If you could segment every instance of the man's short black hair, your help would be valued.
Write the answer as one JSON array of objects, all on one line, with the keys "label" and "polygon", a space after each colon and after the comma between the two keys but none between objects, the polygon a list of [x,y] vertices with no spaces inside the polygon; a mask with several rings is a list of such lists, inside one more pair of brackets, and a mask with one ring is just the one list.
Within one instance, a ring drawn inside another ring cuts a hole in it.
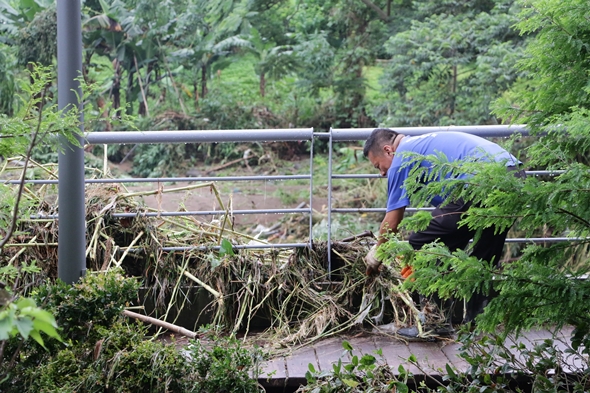
[{"label": "man's short black hair", "polygon": [[373,131],[365,143],[363,151],[364,156],[368,157],[369,152],[373,152],[375,154],[384,145],[393,143],[396,137],[399,133],[395,131],[388,128],[378,128],[373,130]]}]

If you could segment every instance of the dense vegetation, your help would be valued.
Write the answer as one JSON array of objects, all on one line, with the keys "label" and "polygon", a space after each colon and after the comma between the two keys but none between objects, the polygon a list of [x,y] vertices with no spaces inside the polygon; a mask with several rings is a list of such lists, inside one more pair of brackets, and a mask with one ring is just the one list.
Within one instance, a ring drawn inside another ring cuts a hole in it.
[{"label": "dense vegetation", "polygon": [[[98,130],[112,130],[109,119],[122,112],[141,116],[138,126],[145,129],[220,129],[312,126],[320,130],[330,127],[360,127],[381,124],[397,125],[482,124],[496,123],[498,119],[490,113],[489,104],[505,91],[520,73],[514,66],[521,55],[525,38],[512,31],[519,8],[512,0],[459,1],[391,0],[370,1],[340,0],[231,0],[168,2],[149,0],[94,1],[85,1],[83,9],[84,76],[88,83],[97,83],[100,87],[93,98],[104,115],[104,122],[94,128]],[[0,4],[2,15],[0,22],[0,68],[5,76],[1,82],[0,113],[11,114],[15,109],[14,93],[30,62],[50,65],[55,63],[56,45],[56,11],[53,2],[2,0]]]},{"label": "dense vegetation", "polygon": [[[584,0],[458,1],[361,0],[297,1],[229,0],[173,2],[118,1],[86,1],[84,8],[84,78],[98,87],[85,98],[99,119],[86,129],[111,130],[115,119],[131,114],[137,116],[135,127],[146,129],[214,129],[312,126],[316,128],[391,125],[491,124],[498,122],[527,123],[538,139],[524,151],[528,167],[567,171],[551,178],[516,179],[497,166],[466,166],[476,174],[465,188],[459,180],[423,188],[416,194],[424,200],[442,189],[474,201],[479,207],[465,221],[478,230],[493,224],[505,227],[517,220],[519,229],[532,236],[540,230],[581,239],[573,242],[527,245],[518,258],[500,270],[469,257],[466,252],[450,252],[437,244],[415,253],[394,238],[386,246],[390,256],[403,253],[416,269],[414,280],[406,281],[405,287],[460,298],[493,285],[498,294],[477,322],[478,329],[494,333],[501,324],[506,334],[536,325],[575,326],[571,350],[587,354],[590,347],[590,302],[588,248],[590,221],[588,151],[590,147],[589,113],[590,5]],[[24,153],[35,144],[37,136],[62,132],[71,136],[72,123],[62,123],[53,106],[55,81],[45,80],[40,97],[27,97],[23,86],[32,60],[50,66],[55,63],[55,10],[48,0],[0,1],[0,48],[2,132],[0,155]],[[104,382],[102,371],[131,372],[90,354],[92,346],[84,337],[102,332],[89,329],[76,338],[61,310],[48,299],[47,307],[55,316],[64,338],[82,345],[45,354],[13,332],[1,345],[5,355],[16,346],[31,361],[54,355],[54,362],[18,375],[48,387],[63,366],[87,370],[98,382]],[[457,375],[448,370],[447,382],[456,390],[503,391],[510,387],[504,378],[516,364],[500,339],[491,351],[487,340],[479,344],[483,351],[467,359],[474,368],[471,375]],[[527,374],[538,391],[583,390],[587,388],[587,371],[564,373],[560,366],[561,356],[548,342],[530,352]],[[375,383],[374,358],[366,358],[330,376],[332,385],[310,371],[310,390],[337,391],[336,385],[360,391]],[[17,213],[14,190],[4,186],[1,190],[3,230],[1,248],[12,235],[12,215]],[[144,354],[166,351],[135,340],[135,331],[121,347],[131,349],[127,355],[149,364]],[[442,157],[431,157],[442,172],[458,170]],[[19,274],[33,274],[22,267],[2,270],[15,283]],[[424,215],[417,215],[405,225],[414,229],[424,224]],[[128,328],[110,319],[101,326],[122,331]],[[505,358],[504,368],[495,368],[490,352]],[[169,371],[188,372],[177,368],[177,354],[170,354]],[[36,113],[48,128],[36,128],[34,119],[22,113]],[[112,357],[121,356],[119,349],[106,345],[102,348]],[[199,375],[188,373],[176,381],[191,381]],[[399,388],[402,392],[407,386],[389,381],[388,389]],[[40,306],[44,288],[33,294]],[[176,159],[184,159],[186,151],[176,151]],[[148,381],[159,381],[158,368]],[[491,380],[490,374],[498,371],[502,375]]]}]

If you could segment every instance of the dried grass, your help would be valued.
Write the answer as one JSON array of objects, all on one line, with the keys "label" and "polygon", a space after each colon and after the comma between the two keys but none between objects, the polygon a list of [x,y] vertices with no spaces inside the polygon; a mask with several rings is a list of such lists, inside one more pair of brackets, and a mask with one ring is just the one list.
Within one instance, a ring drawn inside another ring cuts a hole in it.
[{"label": "dried grass", "polygon": [[[278,349],[307,344],[338,333],[389,322],[402,326],[419,322],[418,313],[408,293],[401,289],[401,279],[395,267],[386,269],[379,277],[366,277],[363,259],[370,245],[371,239],[362,239],[349,243],[334,243],[332,253],[332,273],[327,270],[327,244],[317,242],[312,249],[236,250],[234,255],[222,255],[212,249],[225,238],[235,245],[261,240],[232,230],[230,214],[222,204],[215,183],[194,184],[186,188],[209,187],[219,205],[220,215],[211,221],[201,221],[193,216],[147,217],[143,214],[152,211],[141,202],[139,193],[131,193],[121,186],[88,185],[86,191],[87,251],[87,267],[92,270],[106,270],[120,265],[129,276],[141,277],[163,320],[167,320],[172,309],[180,309],[193,300],[186,297],[187,287],[202,287],[210,293],[211,302],[204,312],[210,312],[212,323],[232,332],[242,332],[246,338],[251,336],[251,322],[256,318],[265,318],[270,326],[256,338],[271,343]],[[18,268],[35,261],[44,274],[21,277],[20,286],[34,285],[41,279],[54,279],[57,275],[57,223],[52,220],[23,218],[19,223],[19,233],[0,257],[3,266],[10,264]],[[28,215],[50,215],[57,213],[57,201],[50,188],[45,186],[28,186],[26,196],[30,205]],[[162,247],[195,246],[206,248],[179,252],[163,252]],[[133,218],[117,218],[112,215],[117,212],[135,213]],[[55,169],[43,167],[42,172],[51,177],[55,175]],[[164,194],[166,189],[159,187],[149,193]]]}]

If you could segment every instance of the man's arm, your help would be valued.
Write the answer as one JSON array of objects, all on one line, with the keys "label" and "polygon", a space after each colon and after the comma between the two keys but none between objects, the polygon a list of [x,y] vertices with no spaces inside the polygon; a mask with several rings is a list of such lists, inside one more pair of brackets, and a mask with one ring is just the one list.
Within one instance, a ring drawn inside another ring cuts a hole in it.
[{"label": "man's arm", "polygon": [[400,208],[387,212],[381,224],[379,232],[377,247],[383,243],[387,241],[386,235],[390,233],[397,233],[399,224],[402,220],[404,216],[405,206]]}]

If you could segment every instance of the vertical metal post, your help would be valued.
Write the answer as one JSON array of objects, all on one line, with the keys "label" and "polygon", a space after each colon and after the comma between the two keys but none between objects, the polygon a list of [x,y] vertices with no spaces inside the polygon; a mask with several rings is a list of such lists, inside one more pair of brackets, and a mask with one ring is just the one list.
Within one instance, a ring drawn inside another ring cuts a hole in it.
[{"label": "vertical metal post", "polygon": [[331,239],[331,231],[332,197],[332,167],[333,149],[332,128],[330,128],[329,135],[329,146],[328,169],[328,210],[327,245],[327,258],[328,280],[331,280],[331,273],[332,269],[331,264],[331,250],[332,246]]},{"label": "vertical metal post", "polygon": [[[59,201],[58,272],[58,277],[65,282],[71,284],[76,282],[85,274],[86,266],[85,252],[86,244],[85,204],[84,183],[84,163],[83,138],[79,135],[78,140],[81,146],[75,146],[64,138],[60,139],[61,151],[58,158],[59,181],[58,188]],[[80,131],[83,132],[83,118],[81,98],[82,94],[80,83],[78,79],[82,74],[82,44],[81,21],[81,0],[57,0],[57,57],[58,79],[58,107],[66,112],[69,108],[78,107],[80,111]]]},{"label": "vertical metal post", "polygon": [[315,137],[314,139],[313,131],[312,129],[310,140],[310,187],[309,210],[309,243],[310,251],[313,247],[313,165],[314,153],[313,148]]}]

